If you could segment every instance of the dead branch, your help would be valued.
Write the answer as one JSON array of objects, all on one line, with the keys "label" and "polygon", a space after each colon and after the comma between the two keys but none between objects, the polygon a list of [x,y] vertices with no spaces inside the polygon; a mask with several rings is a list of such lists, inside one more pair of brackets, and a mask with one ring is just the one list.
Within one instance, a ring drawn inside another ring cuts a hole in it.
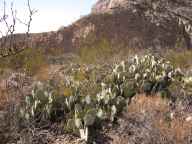
[{"label": "dead branch", "polygon": [[[0,24],[4,25],[3,26],[2,31],[0,28],[0,57],[5,57],[16,54],[19,52],[23,51],[27,46],[29,42],[29,36],[33,14],[34,15],[37,11],[31,8],[30,0],[27,0],[27,6],[29,15],[28,16],[28,21],[26,22],[17,17],[17,12],[15,8],[14,10],[14,4],[15,3],[11,2],[10,9],[8,9],[7,11],[7,5],[5,1],[6,0],[4,0],[3,7],[3,14],[4,15],[0,16]],[[25,29],[26,27],[26,30],[24,34],[23,33],[23,38],[22,40],[18,40],[22,42],[22,45],[17,41],[16,26],[17,23],[22,24]],[[11,12],[9,13],[8,14],[8,10]]]}]

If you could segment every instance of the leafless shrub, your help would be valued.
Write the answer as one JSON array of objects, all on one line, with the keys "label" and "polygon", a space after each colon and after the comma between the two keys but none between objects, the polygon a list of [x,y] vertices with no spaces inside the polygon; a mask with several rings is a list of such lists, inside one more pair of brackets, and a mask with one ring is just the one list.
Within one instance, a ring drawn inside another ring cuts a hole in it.
[{"label": "leafless shrub", "polygon": [[[8,9],[6,1],[4,1],[3,6],[3,13],[4,14],[0,15],[0,24],[2,27],[0,30],[0,57],[4,57],[12,55],[18,52],[23,50],[28,40],[30,35],[29,34],[31,26],[32,18],[33,16],[37,11],[31,8],[30,1],[31,0],[27,0],[28,14],[28,20],[26,21],[21,20],[17,15],[17,11],[14,7],[14,3],[12,1],[11,4],[10,9]],[[19,43],[15,40],[17,40],[16,29],[16,25],[17,23],[21,24],[26,28],[25,35],[26,36],[23,36]]]}]

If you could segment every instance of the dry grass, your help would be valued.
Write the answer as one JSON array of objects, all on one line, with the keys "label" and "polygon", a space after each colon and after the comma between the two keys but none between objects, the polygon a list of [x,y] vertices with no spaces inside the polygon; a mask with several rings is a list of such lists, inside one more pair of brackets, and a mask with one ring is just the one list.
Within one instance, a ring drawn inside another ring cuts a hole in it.
[{"label": "dry grass", "polygon": [[41,81],[48,80],[50,77],[49,73],[50,69],[49,71],[50,67],[49,65],[44,65],[40,67],[39,70],[38,69],[34,77],[36,78],[34,79]]},{"label": "dry grass", "polygon": [[2,110],[8,102],[9,101],[8,98],[9,100],[8,96],[8,92],[6,88],[6,81],[4,80],[0,80],[0,110]]},{"label": "dry grass", "polygon": [[185,138],[191,134],[192,132],[192,123],[184,121],[184,120],[177,118],[178,119],[174,119],[169,122],[166,121],[167,120],[160,119],[158,120],[160,121],[155,121],[154,123],[155,127],[159,129],[161,132],[161,133],[173,140],[178,144],[183,144],[185,142]]},{"label": "dry grass", "polygon": [[4,109],[4,107],[8,102],[8,98],[7,91],[5,90],[0,89],[0,110]]},{"label": "dry grass", "polygon": [[166,57],[170,62],[171,60],[171,62],[174,66],[186,69],[192,67],[192,50],[187,50],[176,52],[178,51],[169,50],[171,51],[167,52]]},{"label": "dry grass", "polygon": [[156,96],[150,96],[146,97],[145,95],[138,95],[132,102],[128,108],[128,113],[146,113],[149,118],[150,116],[154,127],[158,129],[161,133],[163,135],[172,141],[173,141],[177,144],[182,144],[185,142],[185,138],[191,134],[192,132],[192,122],[188,122],[184,120],[181,116],[176,116],[178,117],[171,118],[169,109],[168,102],[160,97]]},{"label": "dry grass", "polygon": [[148,96],[148,97],[144,95],[137,95],[133,100],[131,104],[129,106],[128,111],[129,113],[133,113],[138,112],[138,113],[151,112],[157,111],[161,112],[158,114],[163,113],[167,112],[168,108],[167,101],[162,99],[161,97],[155,96]]}]

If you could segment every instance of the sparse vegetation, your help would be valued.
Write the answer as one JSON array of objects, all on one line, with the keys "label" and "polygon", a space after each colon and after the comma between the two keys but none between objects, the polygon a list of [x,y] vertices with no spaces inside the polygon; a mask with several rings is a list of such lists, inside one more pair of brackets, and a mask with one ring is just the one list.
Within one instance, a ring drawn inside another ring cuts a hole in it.
[{"label": "sparse vegetation", "polygon": [[[30,89],[32,90],[26,95],[22,95],[17,105],[15,105],[16,109],[12,114],[17,122],[16,125],[19,129],[26,130],[32,129],[33,127],[43,129],[44,126],[48,130],[47,126],[54,125],[60,126],[57,129],[63,133],[70,133],[78,136],[83,140],[90,142],[95,141],[99,131],[106,129],[107,123],[115,127],[122,115],[128,108],[130,112],[133,107],[132,101],[138,100],[137,96],[141,94],[152,97],[148,99],[154,99],[156,105],[158,103],[156,99],[162,98],[165,112],[162,112],[163,120],[167,125],[161,123],[155,124],[155,128],[161,129],[161,125],[165,127],[172,124],[172,116],[170,111],[168,111],[170,102],[176,104],[186,99],[189,99],[192,93],[191,74],[188,72],[184,72],[169,61],[164,58],[150,54],[146,55],[140,55],[130,56],[125,60],[113,63],[97,64],[97,62],[90,64],[89,63],[83,64],[82,60],[80,64],[74,63],[61,64],[62,67],[59,70],[62,75],[58,74],[42,81],[43,82],[34,81]],[[22,62],[28,62],[28,60],[34,60],[29,58],[25,61],[25,56],[30,54],[44,62],[43,54],[39,52],[38,54],[28,49],[28,51],[24,51],[20,54]],[[32,63],[32,70],[38,68],[35,66],[42,67],[42,63]],[[26,63],[21,63],[20,66],[26,66]],[[23,136],[19,136],[18,139],[22,140]],[[160,108],[163,103],[159,103]],[[153,106],[150,109],[152,112]],[[15,58],[18,58],[16,54]],[[7,96],[10,93],[6,93]],[[4,96],[2,99],[6,99]],[[153,110],[155,111],[159,108]]]},{"label": "sparse vegetation", "polygon": [[167,54],[167,56],[166,56],[169,61],[176,67],[179,67],[185,69],[189,69],[191,67],[192,57],[192,51],[188,50],[182,51],[177,52],[177,51],[170,50]]},{"label": "sparse vegetation", "polygon": [[94,39],[92,35],[90,35],[86,40],[87,43],[87,40],[90,44],[87,45],[89,46],[83,47],[81,47],[79,51],[80,57],[82,62],[85,63],[94,63],[98,62],[98,58],[100,62],[101,59],[106,60],[104,59],[109,59],[113,53],[113,49],[110,42],[106,39],[102,39],[98,40],[96,44],[95,45],[91,45],[90,46],[91,42],[92,41],[88,39]]},{"label": "sparse vegetation", "polygon": [[44,54],[42,50],[37,48],[37,49],[30,48],[26,48],[26,49],[19,53],[11,56],[10,57],[2,58],[1,59],[0,67],[3,69],[9,68],[10,69],[16,70],[20,70],[25,72],[30,75],[35,73],[35,72],[39,70],[39,68],[46,64],[46,59]]},{"label": "sparse vegetation", "polygon": [[[175,69],[170,63],[164,59],[149,55],[144,56],[136,56],[127,60],[115,65],[104,65],[98,69],[95,65],[91,69],[89,65],[82,66],[74,65],[65,72],[65,77],[58,81],[50,80],[44,83],[38,82],[34,85],[31,94],[27,95],[24,101],[21,105],[20,112],[20,117],[24,124],[32,123],[35,126],[40,126],[46,123],[53,123],[58,122],[62,123],[64,131],[79,135],[84,141],[94,141],[93,134],[97,126],[100,129],[105,126],[105,122],[109,122],[115,124],[122,113],[128,106],[132,99],[136,94],[143,93],[156,95],[159,93],[164,98],[169,98],[175,93],[172,93],[171,88],[175,83],[179,83],[188,92],[188,88],[184,85],[189,85],[191,77],[185,76],[179,69]],[[108,72],[98,73],[102,69]],[[168,102],[173,99],[167,99]]]}]

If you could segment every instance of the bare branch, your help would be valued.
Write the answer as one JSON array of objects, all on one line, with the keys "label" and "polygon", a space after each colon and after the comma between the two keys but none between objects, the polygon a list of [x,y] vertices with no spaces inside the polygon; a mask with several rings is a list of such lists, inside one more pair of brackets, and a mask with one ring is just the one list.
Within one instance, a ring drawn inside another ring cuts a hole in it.
[{"label": "bare branch", "polygon": [[[28,21],[26,22],[17,17],[17,12],[14,8],[14,4],[12,1],[11,3],[9,11],[11,11],[8,13],[6,1],[4,0],[3,5],[3,14],[4,15],[0,16],[0,25],[1,23],[4,27],[0,31],[1,38],[0,36],[0,57],[5,57],[16,54],[17,53],[23,50],[27,46],[32,19],[33,16],[37,11],[31,8],[30,0],[27,0],[27,6],[29,15],[28,16]],[[22,45],[18,44],[17,40],[16,39],[16,24],[18,23],[23,25],[23,27],[26,27],[25,35],[22,41],[23,43]]]}]

